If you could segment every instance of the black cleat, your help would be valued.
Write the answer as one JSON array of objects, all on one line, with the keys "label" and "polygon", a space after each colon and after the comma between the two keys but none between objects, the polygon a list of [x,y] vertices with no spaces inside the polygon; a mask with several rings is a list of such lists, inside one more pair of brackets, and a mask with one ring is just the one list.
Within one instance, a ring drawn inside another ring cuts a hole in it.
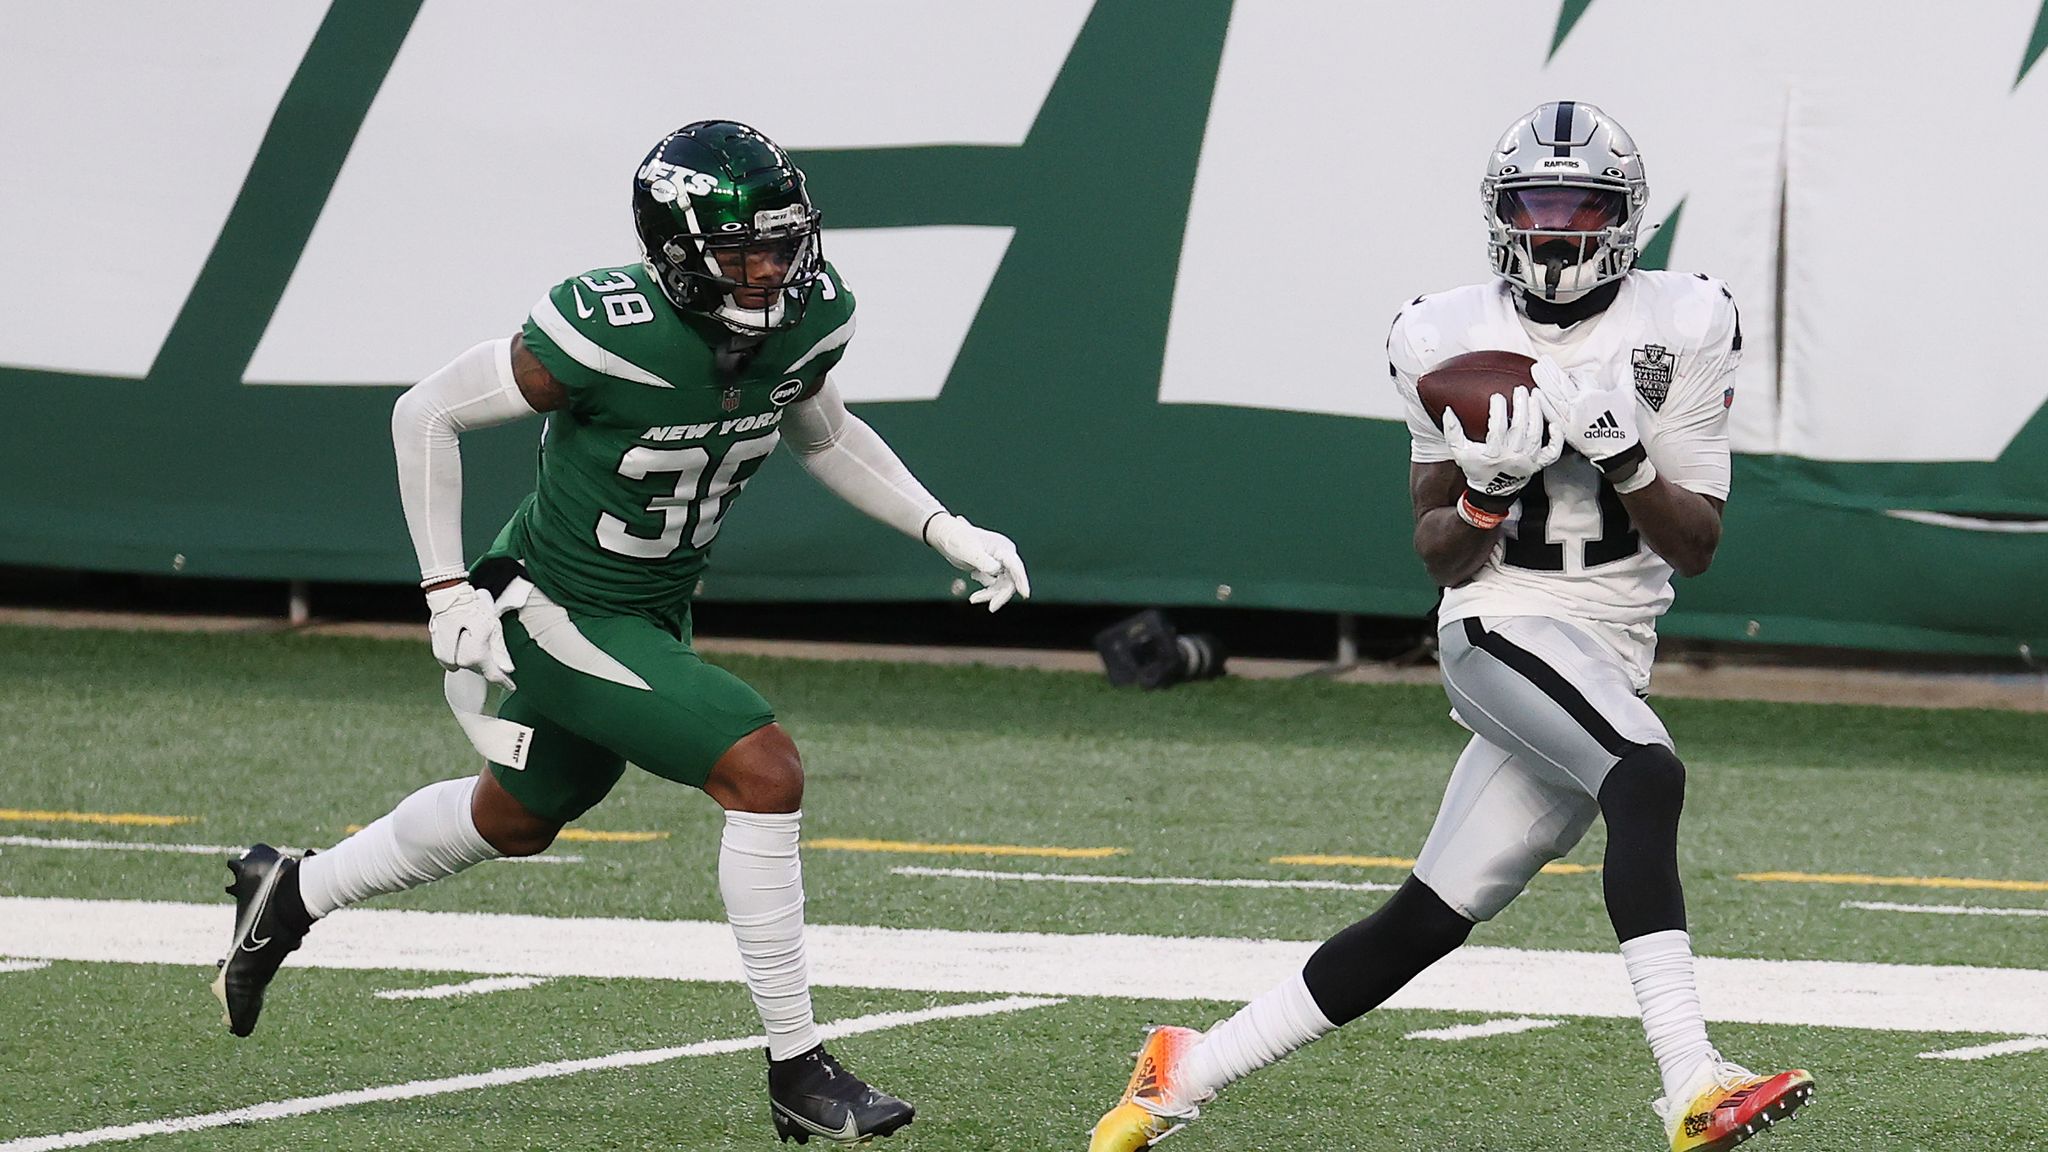
[{"label": "black cleat", "polygon": [[769,1089],[774,1127],[781,1140],[806,1144],[813,1135],[841,1145],[859,1144],[893,1133],[914,1119],[913,1105],[875,1089],[842,1067],[821,1045],[795,1058],[769,1062]]},{"label": "black cleat", "polygon": [[[286,907],[286,903],[297,903],[296,871],[300,861],[260,842],[227,865],[235,877],[225,891],[237,899],[237,913],[231,945],[211,988],[225,1008],[224,1021],[236,1037],[251,1035],[262,1008],[265,991],[286,956],[299,947],[310,924],[302,905]],[[292,880],[284,899],[277,898],[281,881]]]}]

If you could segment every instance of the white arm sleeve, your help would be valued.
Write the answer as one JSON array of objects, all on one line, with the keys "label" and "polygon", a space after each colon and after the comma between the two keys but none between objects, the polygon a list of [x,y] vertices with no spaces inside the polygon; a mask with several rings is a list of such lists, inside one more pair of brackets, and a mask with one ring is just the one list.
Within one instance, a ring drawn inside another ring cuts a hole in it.
[{"label": "white arm sleeve", "polygon": [[909,472],[900,459],[868,424],[848,411],[835,384],[828,377],[816,395],[791,405],[782,426],[783,439],[811,475],[844,500],[867,515],[921,540],[923,529],[933,515],[946,510]]},{"label": "white arm sleeve", "polygon": [[458,432],[500,424],[535,414],[518,389],[511,367],[510,337],[476,345],[402,394],[393,407],[392,428],[402,506],[425,584],[466,577],[461,518],[461,467]]}]

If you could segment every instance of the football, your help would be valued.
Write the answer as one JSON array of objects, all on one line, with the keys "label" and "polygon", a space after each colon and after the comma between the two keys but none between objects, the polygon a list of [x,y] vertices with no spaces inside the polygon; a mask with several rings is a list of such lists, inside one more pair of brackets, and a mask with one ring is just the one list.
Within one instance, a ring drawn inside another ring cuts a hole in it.
[{"label": "football", "polygon": [[1518,385],[1536,389],[1530,370],[1535,360],[1522,354],[1499,350],[1479,350],[1451,357],[1418,379],[1418,397],[1438,427],[1443,427],[1443,412],[1447,407],[1456,411],[1465,434],[1475,441],[1487,435],[1490,397],[1509,394]]}]

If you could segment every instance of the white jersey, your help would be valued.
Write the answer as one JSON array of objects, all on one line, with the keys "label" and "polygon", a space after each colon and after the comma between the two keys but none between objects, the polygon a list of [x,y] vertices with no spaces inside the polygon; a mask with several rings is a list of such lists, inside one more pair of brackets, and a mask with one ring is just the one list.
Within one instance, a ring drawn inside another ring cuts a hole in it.
[{"label": "white jersey", "polygon": [[[1510,285],[1498,280],[1420,297],[1396,317],[1389,338],[1390,367],[1406,408],[1415,463],[1451,461],[1450,447],[1417,398],[1418,378],[1451,356],[1478,350],[1506,350],[1535,357],[1547,355],[1570,373],[1590,373],[1603,385],[1633,388],[1642,442],[1659,475],[1695,493],[1726,500],[1731,482],[1726,412],[1733,400],[1732,376],[1741,356],[1741,335],[1735,302],[1724,285],[1703,275],[1639,270],[1626,275],[1613,302],[1601,314],[1566,328],[1534,323],[1519,314]],[[1619,496],[1586,459],[1570,452],[1531,481],[1518,498],[1503,542],[1469,582],[1444,592],[1439,619],[1535,615],[1584,623],[1629,666],[1639,689],[1646,686],[1655,644],[1654,622],[1672,603],[1671,566],[1634,532]]]}]

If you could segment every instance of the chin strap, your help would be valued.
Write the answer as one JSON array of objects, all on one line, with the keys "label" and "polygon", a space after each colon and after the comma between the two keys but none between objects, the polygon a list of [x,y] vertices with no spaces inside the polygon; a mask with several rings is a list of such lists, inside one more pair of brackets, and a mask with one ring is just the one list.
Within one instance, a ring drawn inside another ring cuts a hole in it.
[{"label": "chin strap", "polygon": [[768,308],[759,309],[745,309],[736,304],[729,294],[712,314],[729,328],[743,335],[758,335],[781,326],[788,302],[782,293],[777,293]]},{"label": "chin strap", "polygon": [[1617,279],[1561,301],[1545,300],[1524,289],[1516,291],[1517,302],[1523,315],[1532,322],[1560,327],[1566,327],[1599,314],[1612,304],[1620,291],[1621,279]]}]

